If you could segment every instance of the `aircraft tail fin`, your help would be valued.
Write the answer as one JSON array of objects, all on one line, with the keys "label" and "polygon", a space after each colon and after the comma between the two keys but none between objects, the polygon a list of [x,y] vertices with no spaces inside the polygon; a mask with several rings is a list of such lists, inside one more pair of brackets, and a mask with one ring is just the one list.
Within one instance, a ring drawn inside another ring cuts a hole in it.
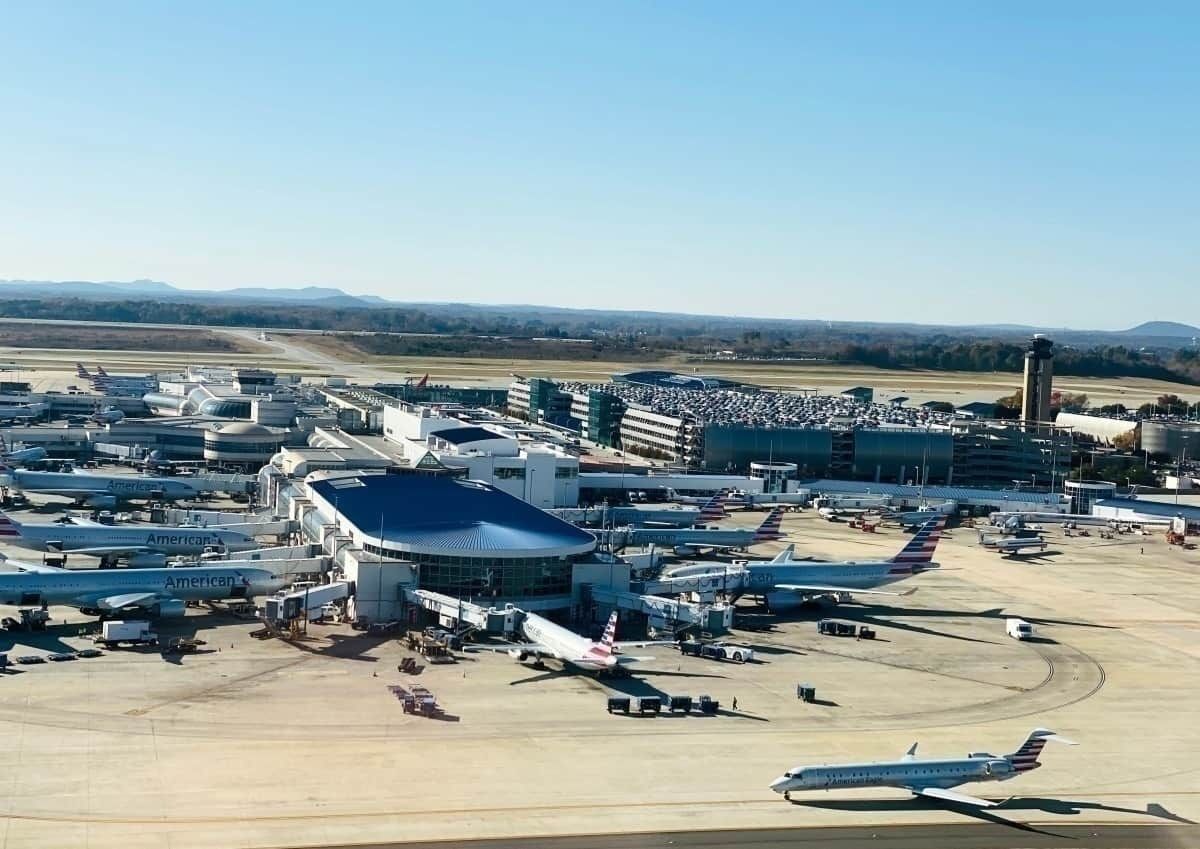
[{"label": "aircraft tail fin", "polygon": [[1030,733],[1020,748],[1006,757],[1012,764],[1015,772],[1032,771],[1040,766],[1038,759],[1046,742],[1050,741],[1063,743],[1069,745],[1076,745],[1074,741],[1069,740],[1047,729],[1039,728]]},{"label": "aircraft tail fin", "polygon": [[713,521],[718,520],[727,516],[727,512],[725,508],[725,493],[721,492],[711,498],[701,507],[697,518],[699,522]]},{"label": "aircraft tail fin", "polygon": [[96,374],[101,377],[109,377],[102,365],[97,365],[96,370]]},{"label": "aircraft tail fin", "polygon": [[770,562],[773,563],[779,564],[791,562],[794,556],[795,544],[789,544],[786,548],[774,557]]},{"label": "aircraft tail fin", "polygon": [[88,371],[84,365],[80,362],[76,362],[77,377],[86,379],[90,379],[92,375]]},{"label": "aircraft tail fin", "polygon": [[596,647],[596,652],[605,656],[612,655],[615,641],[618,613],[614,609],[608,621],[602,637]]},{"label": "aircraft tail fin", "polygon": [[780,539],[783,535],[781,526],[783,513],[782,508],[775,508],[768,515],[761,525],[755,530],[754,542],[774,540]]},{"label": "aircraft tail fin", "polygon": [[897,555],[892,558],[893,563],[927,567],[931,564],[933,556],[946,524],[947,517],[942,516],[924,523]]},{"label": "aircraft tail fin", "polygon": [[21,537],[20,527],[20,523],[10,517],[2,511],[0,511],[0,537]]}]

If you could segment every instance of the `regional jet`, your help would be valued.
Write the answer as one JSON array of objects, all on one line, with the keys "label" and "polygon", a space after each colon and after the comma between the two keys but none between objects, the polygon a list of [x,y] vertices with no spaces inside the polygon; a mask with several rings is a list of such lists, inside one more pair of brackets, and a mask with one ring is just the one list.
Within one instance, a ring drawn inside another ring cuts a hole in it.
[{"label": "regional jet", "polygon": [[63,604],[77,608],[86,615],[106,615],[133,608],[158,616],[183,616],[188,601],[242,599],[269,594],[287,585],[290,579],[259,568],[193,567],[109,570],[69,570],[41,565],[8,561],[22,571],[0,574],[0,603],[24,606]]},{"label": "regional jet", "polygon": [[797,767],[788,771],[771,783],[771,789],[789,799],[792,791],[872,787],[892,787],[905,789],[917,795],[944,801],[981,807],[992,807],[998,803],[954,791],[949,789],[965,783],[985,781],[1006,781],[1040,767],[1038,758],[1047,741],[1075,744],[1051,731],[1040,728],[1033,731],[1017,751],[1001,756],[983,752],[973,752],[961,759],[916,759],[916,742],[901,759],[895,761]]},{"label": "regional jet", "polygon": [[126,475],[102,475],[71,472],[44,472],[21,470],[8,470],[11,485],[20,491],[42,493],[72,498],[80,506],[89,506],[98,509],[115,507],[119,502],[139,499],[169,501],[199,498],[201,493],[196,487],[184,481],[172,478]]},{"label": "regional jet", "polygon": [[589,671],[612,672],[625,665],[654,659],[621,654],[623,649],[644,647],[650,645],[675,645],[674,641],[650,641],[616,642],[615,637],[618,615],[615,609],[609,619],[601,640],[595,641],[583,637],[536,614],[526,613],[520,625],[521,634],[530,642],[501,646],[473,646],[470,650],[504,651],[520,663],[531,657],[539,661],[545,658],[554,658],[568,665]]},{"label": "regional jet", "polygon": [[191,555],[203,553],[207,550],[244,551],[259,547],[253,538],[241,532],[226,529],[140,525],[67,524],[28,524],[20,522],[0,510],[0,538],[23,548],[40,551],[88,555],[110,560],[119,557],[129,557],[137,566],[139,559],[144,566],[150,561],[162,562],[166,555]]}]

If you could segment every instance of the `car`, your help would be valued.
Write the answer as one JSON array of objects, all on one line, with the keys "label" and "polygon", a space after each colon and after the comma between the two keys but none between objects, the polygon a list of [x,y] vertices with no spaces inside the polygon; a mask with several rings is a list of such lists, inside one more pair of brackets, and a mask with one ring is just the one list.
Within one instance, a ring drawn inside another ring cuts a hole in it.
[{"label": "car", "polygon": [[73,652],[56,652],[48,655],[48,660],[56,662],[72,661],[77,660],[77,655]]},{"label": "car", "polygon": [[77,656],[81,658],[93,658],[102,656],[105,653],[99,649],[93,648],[85,648],[77,651]]},{"label": "car", "polygon": [[20,656],[16,658],[16,662],[20,664],[26,665],[46,663],[46,659],[44,656],[36,655],[28,655],[24,656]]}]

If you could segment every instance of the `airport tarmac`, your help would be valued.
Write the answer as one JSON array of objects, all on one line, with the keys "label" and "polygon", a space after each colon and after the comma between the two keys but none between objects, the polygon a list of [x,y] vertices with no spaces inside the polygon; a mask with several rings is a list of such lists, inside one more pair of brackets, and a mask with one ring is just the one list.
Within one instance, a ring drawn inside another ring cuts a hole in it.
[{"label": "airport tarmac", "polygon": [[[208,641],[204,653],[168,660],[152,651],[112,651],[97,659],[17,667],[0,679],[0,743],[6,754],[3,846],[85,845],[99,847],[320,846],[489,837],[848,826],[884,829],[894,825],[978,824],[977,816],[880,789],[799,794],[790,805],[766,787],[782,770],[798,764],[898,757],[917,739],[925,756],[1011,750],[1037,725],[1079,740],[1079,747],[1047,747],[1043,768],[1005,784],[966,785],[969,793],[1011,801],[987,815],[1049,831],[1086,824],[1173,828],[1200,817],[1193,715],[1200,684],[1200,553],[1168,548],[1162,536],[1066,539],[1052,530],[1047,554],[1008,559],[979,548],[973,530],[955,529],[937,551],[942,570],[915,578],[919,592],[906,598],[806,610],[761,632],[738,631],[732,639],[759,649],[759,662],[741,665],[681,657],[669,645],[646,651],[657,658],[634,678],[608,681],[521,666],[505,655],[479,654],[411,676],[396,671],[407,652],[397,640],[364,636],[344,626],[310,626],[309,639],[292,644],[250,638],[255,623],[198,610],[159,629],[165,636],[192,633]],[[908,538],[896,528],[868,535],[809,513],[787,515],[784,526],[800,553],[836,559],[888,557]],[[607,694],[709,694],[723,703],[718,716],[630,717],[605,713]],[[72,610],[52,607],[53,627],[46,635],[0,634],[10,656],[84,646],[94,623]],[[441,721],[407,716],[387,687],[391,683],[432,689],[449,715]],[[875,641],[817,636],[814,620],[829,615],[874,626]],[[1004,636],[1004,616],[1018,615],[1034,623],[1042,640],[1022,644]],[[803,681],[817,687],[817,704],[797,701],[794,687]],[[771,624],[743,601],[744,622]],[[757,524],[759,513],[734,514],[733,524]],[[774,543],[754,551],[765,558],[781,547]]]}]

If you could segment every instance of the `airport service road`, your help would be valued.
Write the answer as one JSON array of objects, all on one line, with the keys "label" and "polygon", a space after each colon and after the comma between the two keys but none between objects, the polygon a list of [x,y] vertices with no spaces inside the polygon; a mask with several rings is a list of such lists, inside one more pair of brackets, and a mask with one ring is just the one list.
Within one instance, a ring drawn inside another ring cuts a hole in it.
[{"label": "airport service road", "polygon": [[[1059,849],[1165,849],[1200,844],[1200,828],[1185,826],[1078,826],[1018,827],[1002,824],[955,825],[951,826],[886,826],[878,828],[845,827],[714,831],[658,832],[485,840],[457,840],[420,843],[355,844],[353,849],[648,849],[652,847],[672,847],[676,849],[792,849],[869,846],[878,849]],[[350,845],[325,847],[325,849],[351,849]]]},{"label": "airport service road", "polygon": [[[415,677],[396,672],[407,652],[397,641],[363,637],[344,626],[315,627],[297,644],[252,640],[253,624],[199,611],[159,627],[164,636],[193,634],[208,641],[206,653],[169,661],[154,652],[114,651],[92,660],[18,668],[0,679],[0,747],[10,768],[0,772],[0,819],[8,848],[84,844],[102,849],[312,846],[431,840],[726,829],[996,825],[979,813],[914,801],[904,791],[872,790],[802,794],[790,805],[766,787],[781,771],[797,764],[896,758],[916,739],[927,756],[1013,749],[1030,729],[1042,724],[1081,742],[1077,747],[1047,746],[1042,768],[1009,783],[969,785],[966,792],[1007,803],[986,815],[1052,832],[1083,825],[1152,827],[1200,820],[1193,709],[1200,687],[1200,553],[1169,551],[1162,537],[1064,540],[1053,531],[1048,555],[1014,561],[980,549],[971,530],[953,530],[937,554],[944,569],[918,578],[920,591],[906,599],[838,607],[835,616],[876,627],[878,641],[819,637],[812,620],[832,611],[802,613],[761,632],[734,635],[760,649],[761,663],[736,665],[682,658],[667,646],[646,651],[656,657],[637,678],[609,681],[522,666],[503,655],[473,655],[452,666],[430,666]],[[800,552],[834,559],[887,557],[908,538],[896,530],[867,535],[811,516],[788,514],[784,525]],[[603,703],[612,692],[710,694],[724,704],[719,716],[609,717]],[[83,647],[90,624],[75,611],[52,607],[55,622],[45,635],[0,633],[0,649],[14,655]],[[442,722],[405,716],[387,684],[418,684],[433,690],[450,715]],[[1034,621],[1045,641],[1021,644],[1003,636],[1006,614]],[[802,681],[816,685],[819,704],[800,704],[794,686]],[[1040,836],[1005,826],[1019,846]],[[756,525],[762,514],[734,514],[733,524]],[[767,557],[781,547],[775,543],[754,552]]]}]

